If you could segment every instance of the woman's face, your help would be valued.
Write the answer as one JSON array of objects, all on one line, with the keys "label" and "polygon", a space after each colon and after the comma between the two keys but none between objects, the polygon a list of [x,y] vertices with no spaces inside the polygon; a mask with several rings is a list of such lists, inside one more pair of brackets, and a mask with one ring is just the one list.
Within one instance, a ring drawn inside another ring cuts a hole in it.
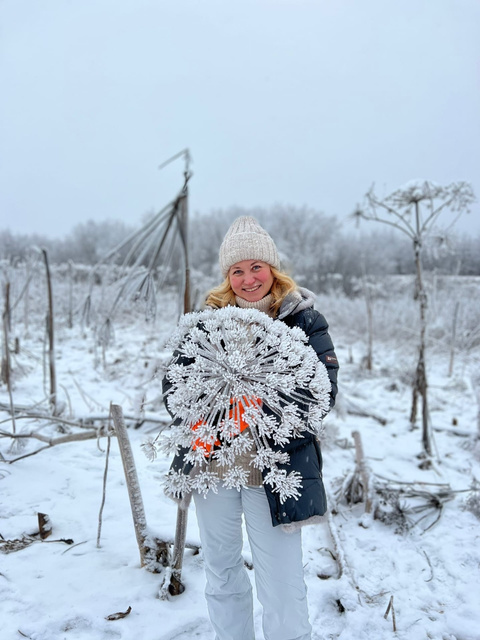
[{"label": "woman's face", "polygon": [[250,302],[256,302],[260,300],[270,292],[274,279],[270,266],[264,262],[256,260],[244,260],[233,265],[229,270],[228,275],[231,287],[236,295]]}]

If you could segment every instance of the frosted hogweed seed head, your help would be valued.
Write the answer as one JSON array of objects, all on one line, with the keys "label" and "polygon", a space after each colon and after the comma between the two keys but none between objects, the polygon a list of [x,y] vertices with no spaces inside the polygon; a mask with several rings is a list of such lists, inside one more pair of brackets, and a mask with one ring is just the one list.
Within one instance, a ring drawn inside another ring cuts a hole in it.
[{"label": "frosted hogweed seed head", "polygon": [[215,329],[210,332],[210,341],[214,346],[218,347],[222,339],[222,333],[217,329]]},{"label": "frosted hogweed seed head", "polygon": [[275,416],[271,415],[267,415],[263,413],[260,413],[255,424],[256,432],[259,437],[269,437],[270,434],[277,432],[278,421]]},{"label": "frosted hogweed seed head", "polygon": [[173,498],[178,499],[190,492],[191,492],[192,488],[190,480],[188,476],[187,476],[180,471],[176,472],[172,470],[167,474],[168,482],[165,483],[165,490],[167,494],[172,496]]},{"label": "frosted hogweed seed head", "polygon": [[228,355],[225,362],[227,366],[232,368],[236,373],[237,375],[243,370],[246,365],[246,360],[245,356],[237,351],[234,351]]},{"label": "frosted hogweed seed head", "polygon": [[243,418],[246,423],[250,426],[256,425],[260,417],[261,413],[261,408],[257,405],[252,405],[244,408],[244,413]]},{"label": "frosted hogweed seed head", "polygon": [[303,330],[299,327],[294,327],[290,329],[290,334],[292,337],[292,339],[302,342],[306,344],[308,341],[308,337]]},{"label": "frosted hogweed seed head", "polygon": [[200,473],[192,478],[192,487],[201,493],[206,494],[211,490],[217,494],[218,490],[219,479],[217,474],[213,472],[207,471],[201,471]]},{"label": "frosted hogweed seed head", "polygon": [[211,334],[215,335],[216,334],[220,334],[220,332],[218,328],[218,326],[214,319],[210,317],[211,318],[206,318],[202,320],[203,325],[206,331]]},{"label": "frosted hogweed seed head", "polygon": [[300,364],[303,360],[304,353],[296,353],[292,351],[288,354],[287,360],[290,367],[294,367]]},{"label": "frosted hogweed seed head", "polygon": [[201,343],[203,341],[204,337],[204,331],[202,331],[198,326],[194,326],[196,327],[191,328],[188,335],[189,335],[189,339],[193,342],[197,343]]},{"label": "frosted hogweed seed head", "polygon": [[286,370],[287,368],[287,361],[279,355],[277,354],[271,363],[271,367],[272,366],[274,371],[280,373]]},{"label": "frosted hogweed seed head", "polygon": [[324,428],[323,423],[323,418],[324,414],[318,406],[312,405],[309,407],[308,422],[312,429],[316,432],[317,436],[321,436],[323,432]]},{"label": "frosted hogweed seed head", "polygon": [[268,334],[264,337],[266,346],[271,348],[276,347],[280,344],[280,336],[272,332]]},{"label": "frosted hogweed seed head", "polygon": [[184,345],[182,350],[185,356],[189,358],[194,358],[197,356],[198,352],[198,346],[196,343],[192,342],[186,342]]},{"label": "frosted hogweed seed head", "polygon": [[195,449],[190,449],[185,455],[185,462],[194,465],[202,466],[205,461],[205,451],[201,448],[197,448]]},{"label": "frosted hogweed seed head", "polygon": [[230,418],[221,422],[218,427],[218,432],[222,441],[227,442],[232,440],[237,437],[240,433],[240,427],[238,421],[233,418]]},{"label": "frosted hogweed seed head", "polygon": [[231,489],[235,489],[239,490],[247,484],[249,473],[245,469],[238,467],[234,467],[226,472],[224,476],[223,483],[226,488]]},{"label": "frosted hogweed seed head", "polygon": [[265,468],[269,468],[273,467],[277,464],[289,464],[289,457],[287,453],[278,451],[274,451],[270,449],[264,449],[257,452],[257,454],[253,460],[252,463],[253,466],[261,470]]},{"label": "frosted hogweed seed head", "polygon": [[278,372],[272,371],[271,371],[266,374],[265,379],[265,384],[273,388],[279,387],[277,386],[280,385],[282,379]]},{"label": "frosted hogweed seed head", "polygon": [[171,383],[180,383],[183,379],[185,375],[184,369],[183,365],[175,364],[171,364],[167,373],[167,377]]},{"label": "frosted hogweed seed head", "polygon": [[239,456],[250,452],[254,453],[254,445],[252,437],[248,431],[245,431],[237,437],[231,439],[227,446],[223,446],[214,450],[211,459],[215,460],[224,466],[227,467],[235,463],[235,461]]},{"label": "frosted hogweed seed head", "polygon": [[296,386],[296,377],[294,373],[287,373],[281,377],[281,386],[282,390],[286,393],[288,393],[294,390]]},{"label": "frosted hogweed seed head", "polygon": [[297,500],[300,496],[299,488],[302,488],[302,479],[300,473],[296,471],[289,472],[288,474],[286,470],[273,468],[264,478],[264,482],[272,487],[272,491],[279,494],[279,497],[282,504],[287,499],[292,497]]},{"label": "frosted hogweed seed head", "polygon": [[[304,331],[293,329],[256,310],[228,307],[218,310],[208,310],[182,317],[171,348],[182,355],[195,354],[190,360],[173,358],[167,368],[167,378],[172,385],[166,403],[178,419],[172,430],[182,445],[190,449],[186,457],[187,461],[199,465],[201,470],[212,459],[226,467],[224,475],[234,468],[236,456],[252,448],[254,441],[258,467],[269,472],[271,481],[282,501],[298,492],[298,478],[275,468],[278,463],[288,464],[288,454],[272,452],[269,443],[283,445],[306,430],[314,430],[318,417],[328,410],[330,383],[325,369],[310,346]],[[214,490],[219,481],[218,474],[208,470],[209,475],[195,476],[195,488],[203,492]],[[220,448],[215,445],[210,458],[205,458],[204,449],[192,447],[200,436],[209,445],[220,442]],[[246,429],[240,435],[238,408],[232,412],[231,398],[239,400],[246,398],[242,406],[242,420]],[[242,474],[232,473],[229,482],[235,487],[241,480]],[[253,397],[262,400],[261,407],[249,402]],[[194,433],[191,427],[200,421],[204,422]]]}]

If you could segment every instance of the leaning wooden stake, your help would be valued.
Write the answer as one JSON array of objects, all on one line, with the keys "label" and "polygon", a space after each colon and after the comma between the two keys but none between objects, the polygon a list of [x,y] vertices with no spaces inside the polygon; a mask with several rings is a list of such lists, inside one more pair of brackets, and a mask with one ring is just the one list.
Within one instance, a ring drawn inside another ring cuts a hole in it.
[{"label": "leaning wooden stake", "polygon": [[147,565],[147,526],[143,502],[134,459],[125,423],[121,406],[112,404],[111,411],[121,455],[129,496],[137,542],[140,554],[141,566]]},{"label": "leaning wooden stake", "polygon": [[141,566],[152,572],[159,572],[161,566],[165,567],[168,563],[169,551],[169,543],[154,536],[149,535],[141,491],[136,470],[135,462],[126,427],[121,406],[112,404],[111,413],[120,450],[129,496],[135,532],[140,554]]}]

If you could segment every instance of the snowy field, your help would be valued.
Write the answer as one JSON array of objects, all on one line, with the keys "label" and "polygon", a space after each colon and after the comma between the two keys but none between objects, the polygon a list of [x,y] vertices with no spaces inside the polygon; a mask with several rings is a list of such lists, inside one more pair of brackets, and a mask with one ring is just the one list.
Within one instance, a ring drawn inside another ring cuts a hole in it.
[{"label": "snowy field", "polygon": [[[430,327],[427,359],[434,454],[430,465],[421,458],[421,429],[410,429],[411,379],[416,363],[416,307],[411,298],[410,281],[397,281],[396,288],[385,286],[374,305],[375,330],[373,371],[367,372],[362,365],[366,350],[366,317],[363,299],[345,299],[341,294],[319,295],[317,306],[328,318],[341,366],[339,403],[325,422],[324,469],[332,512],[323,524],[303,529],[305,568],[314,638],[352,640],[424,640],[480,640],[479,412],[479,280],[434,282],[430,297]],[[0,601],[0,639],[63,640],[213,640],[203,595],[205,582],[201,554],[186,550],[183,574],[186,591],[181,596],[161,600],[158,595],[164,577],[141,568],[120,454],[116,440],[112,437],[100,545],[97,538],[108,439],[104,438],[61,444],[27,456],[46,445],[40,440],[0,438]],[[64,420],[75,422],[108,414],[110,401],[121,405],[125,414],[145,421],[135,429],[135,419],[127,420],[150,531],[159,538],[173,540],[177,506],[163,495],[161,480],[169,465],[167,458],[149,462],[140,449],[142,443],[159,428],[147,419],[168,420],[160,399],[160,379],[154,376],[167,356],[162,347],[176,321],[176,302],[171,298],[159,298],[156,322],[145,323],[137,310],[124,309],[115,324],[115,342],[104,352],[96,345],[94,328],[81,327],[78,302],[73,328],[67,328],[67,288],[56,304],[56,355],[58,394]],[[45,364],[44,303],[40,284],[32,289],[29,310],[22,301],[13,311],[11,339],[20,338],[19,354],[12,354],[14,404],[39,415],[46,410],[48,368]],[[342,496],[356,465],[352,431],[360,432],[369,473],[374,510],[383,520],[365,514],[364,503],[349,505]],[[16,420],[17,433],[36,432],[56,438],[80,429],[30,417],[20,410]],[[7,387],[0,387],[1,431],[12,432]],[[44,541],[27,536],[38,531],[37,512],[49,515],[53,534]],[[453,373],[448,375],[453,314],[456,301],[460,302]],[[189,514],[187,543],[200,544],[193,507]],[[255,607],[257,639],[262,639],[260,606]],[[106,617],[132,608],[129,614],[114,621]],[[245,540],[245,560],[252,560]],[[393,595],[393,608],[384,616]],[[12,300],[21,287],[14,285]]]}]

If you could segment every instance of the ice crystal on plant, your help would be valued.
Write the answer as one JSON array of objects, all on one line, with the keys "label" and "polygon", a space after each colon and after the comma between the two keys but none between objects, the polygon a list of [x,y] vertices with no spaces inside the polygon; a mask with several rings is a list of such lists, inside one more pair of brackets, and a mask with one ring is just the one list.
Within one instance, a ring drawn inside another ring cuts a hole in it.
[{"label": "ice crystal on plant", "polygon": [[296,471],[293,471],[289,473],[284,469],[280,469],[273,467],[264,478],[264,483],[271,485],[273,491],[279,493],[280,500],[283,504],[287,498],[292,497],[297,499],[301,496],[299,490],[302,486],[302,478],[300,473]]},{"label": "ice crystal on plant", "polygon": [[152,462],[156,459],[157,455],[157,449],[155,443],[155,439],[150,438],[141,445],[142,450],[149,461]]},{"label": "ice crystal on plant", "polygon": [[160,434],[158,446],[166,451],[178,451],[179,447],[186,447],[185,462],[196,466],[200,470],[180,482],[176,474],[168,474],[167,490],[174,495],[181,491],[197,490],[204,493],[217,488],[220,478],[215,468],[221,467],[224,486],[239,488],[247,482],[248,472],[236,464],[238,457],[252,450],[252,465],[265,472],[265,480],[280,497],[282,502],[291,497],[298,498],[301,485],[301,474],[276,466],[289,464],[288,453],[271,449],[284,446],[307,430],[315,434],[321,427],[322,419],[329,409],[330,383],[326,369],[308,343],[308,336],[298,327],[290,328],[283,322],[274,320],[258,310],[226,307],[183,315],[168,345],[175,352],[165,372],[169,387],[165,398],[167,407],[175,420],[169,432]]},{"label": "ice crystal on plant", "polygon": [[191,485],[190,478],[184,474],[180,471],[170,470],[167,476],[168,481],[165,484],[165,492],[173,498],[176,499],[181,499],[185,495],[191,491]]},{"label": "ice crystal on plant", "polygon": [[211,490],[216,493],[219,481],[219,477],[216,473],[208,471],[201,471],[192,478],[192,488],[205,495]]},{"label": "ice crystal on plant", "polygon": [[235,489],[239,490],[247,484],[249,474],[247,470],[237,467],[233,467],[226,472],[223,479],[223,483],[226,488]]},{"label": "ice crystal on plant", "polygon": [[289,464],[289,455],[285,452],[275,451],[271,449],[263,449],[258,451],[252,464],[256,467],[260,469],[269,468],[275,467],[278,463]]}]

